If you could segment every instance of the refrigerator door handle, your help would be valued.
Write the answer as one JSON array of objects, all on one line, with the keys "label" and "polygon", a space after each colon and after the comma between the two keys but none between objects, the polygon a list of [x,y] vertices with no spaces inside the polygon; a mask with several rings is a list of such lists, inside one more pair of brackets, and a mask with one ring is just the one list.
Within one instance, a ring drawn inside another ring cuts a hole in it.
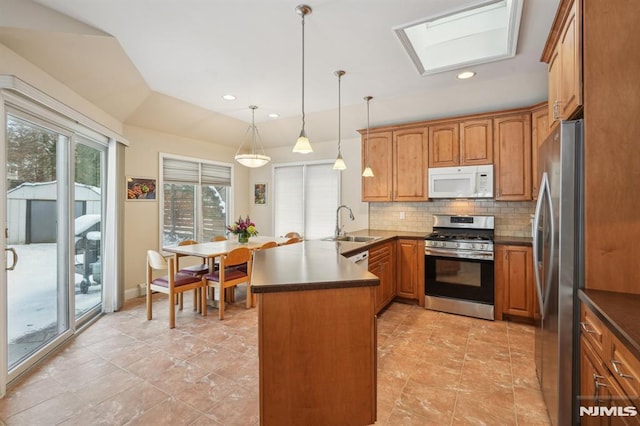
[{"label": "refrigerator door handle", "polygon": [[555,219],[553,214],[554,210],[552,203],[551,192],[549,185],[548,178],[546,184],[546,189],[545,193],[549,202],[547,203],[550,227],[551,245],[550,243],[549,257],[546,261],[547,268],[547,272],[544,301],[543,306],[544,309],[541,314],[543,317],[547,310],[547,307],[549,303],[549,296],[551,289],[551,285],[553,274],[553,263],[555,258],[556,244],[555,240],[556,236],[556,226]]},{"label": "refrigerator door handle", "polygon": [[[545,172],[542,177],[537,201],[533,225],[534,229],[533,240],[533,249],[534,271],[535,280],[539,306],[540,310],[540,314],[544,319],[545,309],[545,297],[543,297],[542,288],[541,275],[540,277],[539,264],[540,260],[538,256],[541,241],[539,241],[539,234],[538,230],[542,213],[542,206],[546,195],[550,203],[550,195],[547,172]],[[552,236],[553,234],[553,228],[552,230]]]}]

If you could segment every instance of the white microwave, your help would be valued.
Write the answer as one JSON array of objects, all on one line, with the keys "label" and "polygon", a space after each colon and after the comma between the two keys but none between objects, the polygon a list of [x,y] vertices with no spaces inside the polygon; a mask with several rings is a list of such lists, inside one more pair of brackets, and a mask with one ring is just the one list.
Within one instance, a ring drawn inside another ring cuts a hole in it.
[{"label": "white microwave", "polygon": [[493,198],[493,187],[494,183],[493,174],[493,165],[475,166],[428,168],[429,198]]}]

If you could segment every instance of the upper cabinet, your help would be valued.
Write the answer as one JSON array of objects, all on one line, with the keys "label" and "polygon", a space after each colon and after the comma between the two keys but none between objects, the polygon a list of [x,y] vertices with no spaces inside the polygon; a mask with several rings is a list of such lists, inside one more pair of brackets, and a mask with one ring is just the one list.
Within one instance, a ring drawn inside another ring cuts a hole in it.
[{"label": "upper cabinet", "polygon": [[369,132],[369,138],[363,135],[362,152],[363,164],[368,159],[369,164],[374,173],[373,177],[362,178],[362,197],[363,201],[376,202],[392,201],[393,162],[392,157],[392,138],[393,136],[391,131],[384,131],[382,132]]},{"label": "upper cabinet", "polygon": [[462,122],[449,122],[429,126],[429,167],[443,167],[463,165],[479,165],[492,164],[493,154],[492,119],[486,119],[466,120]]},{"label": "upper cabinet", "polygon": [[574,0],[569,2],[565,2],[559,10],[545,48],[542,59],[548,64],[548,95],[549,99],[548,106],[550,127],[554,127],[561,120],[571,119],[583,105],[582,85],[582,0]]},{"label": "upper cabinet", "polygon": [[531,113],[532,129],[531,133],[532,137],[532,174],[532,199],[537,200],[541,178],[540,169],[538,163],[538,153],[540,148],[549,134],[549,118],[547,110],[547,104],[545,103],[534,108]]},{"label": "upper cabinet", "polygon": [[494,118],[494,177],[495,181],[494,194],[495,199],[508,201],[517,200],[532,200],[531,151],[531,113],[518,113]]},{"label": "upper cabinet", "polygon": [[393,132],[393,201],[426,201],[428,197],[427,170],[428,164],[427,160],[428,156],[428,143],[426,127],[418,127],[420,128],[399,130]]},{"label": "upper cabinet", "polygon": [[426,127],[419,127],[393,131],[369,132],[369,141],[364,135],[363,140],[363,159],[368,158],[375,177],[362,177],[362,201],[377,202],[400,201],[424,201],[428,200],[427,187],[427,178],[428,138]]},{"label": "upper cabinet", "polygon": [[452,122],[450,123],[445,123],[429,126],[429,167],[446,167],[459,165],[459,146],[460,142],[459,135],[459,122]]},{"label": "upper cabinet", "polygon": [[[358,131],[362,134],[362,154],[363,164],[369,163],[375,177],[362,177],[362,200],[366,202],[401,202],[428,201],[428,168],[485,165],[494,165],[494,196],[496,200],[521,201],[531,200],[537,195],[537,175],[537,167],[532,170],[532,160],[537,164],[537,148],[546,138],[549,132],[548,120],[545,116],[546,104],[539,104],[532,107],[465,116],[449,120],[437,120],[383,127],[370,131],[367,139],[365,130]],[[536,113],[533,141],[532,147],[532,110]]]},{"label": "upper cabinet", "polygon": [[493,133],[492,120],[489,118],[486,119],[468,120],[460,123],[460,165],[481,165],[492,164],[493,160]]}]

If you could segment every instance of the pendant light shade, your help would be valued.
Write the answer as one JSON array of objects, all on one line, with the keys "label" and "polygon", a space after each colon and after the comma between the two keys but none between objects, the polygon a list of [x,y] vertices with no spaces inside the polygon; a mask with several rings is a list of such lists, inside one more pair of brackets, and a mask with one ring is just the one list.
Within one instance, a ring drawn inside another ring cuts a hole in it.
[{"label": "pendant light shade", "polygon": [[336,160],[333,166],[333,170],[344,170],[347,168],[341,154],[341,78],[346,72],[342,70],[339,70],[334,73],[338,78],[338,152]]},{"label": "pendant light shade", "polygon": [[[251,130],[251,152],[247,154],[240,154],[244,143],[240,145],[234,159],[246,167],[255,168],[263,166],[268,163],[271,159],[270,157],[265,155],[263,146],[260,141],[260,136],[257,128],[255,125],[255,110],[259,107],[252,105],[248,107],[252,110],[252,125],[247,129],[247,133]],[[256,149],[259,145],[262,154],[258,153]]]},{"label": "pendant light shade", "polygon": [[371,96],[367,96],[363,98],[367,103],[367,121],[366,144],[366,166],[362,174],[363,177],[374,177],[374,174],[369,164],[370,152],[369,130],[370,125],[369,118],[370,114],[369,113],[369,103],[372,98]]},{"label": "pendant light shade", "polygon": [[298,5],[296,8],[296,12],[301,16],[302,26],[302,128],[299,136],[293,149],[293,152],[306,154],[307,153],[314,152],[305,131],[305,123],[304,96],[304,92],[305,62],[304,58],[305,48],[305,16],[313,11],[310,6],[304,5]]}]

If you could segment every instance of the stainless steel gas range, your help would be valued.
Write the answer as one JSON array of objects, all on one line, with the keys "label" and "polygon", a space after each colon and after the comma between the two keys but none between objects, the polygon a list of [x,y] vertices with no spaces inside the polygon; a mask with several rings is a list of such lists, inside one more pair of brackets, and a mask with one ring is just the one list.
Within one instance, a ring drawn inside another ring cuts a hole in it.
[{"label": "stainless steel gas range", "polygon": [[434,223],[433,232],[425,237],[425,307],[429,309],[492,320],[494,319],[494,216],[440,215],[434,215]]}]

